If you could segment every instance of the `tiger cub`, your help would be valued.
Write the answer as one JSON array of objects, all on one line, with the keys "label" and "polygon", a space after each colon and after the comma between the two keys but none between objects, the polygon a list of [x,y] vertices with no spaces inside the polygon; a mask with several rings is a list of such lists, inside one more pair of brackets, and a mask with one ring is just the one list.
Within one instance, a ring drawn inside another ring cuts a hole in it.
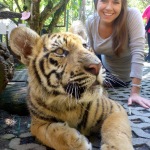
[{"label": "tiger cub", "polygon": [[94,54],[84,47],[80,36],[68,32],[60,33],[56,33],[51,35],[47,34],[40,37],[36,32],[26,27],[18,27],[11,32],[10,41],[11,48],[20,58],[21,62],[27,66],[29,78],[29,92],[30,98],[27,103],[31,116],[31,133],[44,144],[56,150],[92,150],[92,145],[86,137],[93,132],[99,133],[101,136],[101,150],[133,150],[131,139],[131,130],[126,112],[121,105],[116,102],[111,100],[104,94],[103,87],[103,83],[101,71],[101,65],[100,61]]}]

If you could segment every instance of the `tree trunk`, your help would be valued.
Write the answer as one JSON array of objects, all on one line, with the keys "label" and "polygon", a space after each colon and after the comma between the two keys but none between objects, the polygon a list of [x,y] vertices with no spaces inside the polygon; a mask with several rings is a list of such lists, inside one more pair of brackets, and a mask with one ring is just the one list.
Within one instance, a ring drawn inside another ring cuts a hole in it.
[{"label": "tree trunk", "polygon": [[49,26],[48,25],[48,29],[49,33],[52,33],[54,29],[54,26],[55,28],[57,24],[61,15],[62,15],[62,13],[66,11],[66,6],[69,1],[70,0],[66,0],[66,2],[65,0],[63,4],[54,14],[54,16]]},{"label": "tree trunk", "polygon": [[14,64],[13,57],[9,52],[6,46],[3,45],[5,44],[0,43],[0,93],[4,90],[6,86],[9,81],[10,80],[11,80],[14,74]]},{"label": "tree trunk", "polygon": [[30,28],[34,30],[39,34],[40,34],[41,29],[39,25],[40,21],[39,22],[40,18],[40,1],[42,0],[32,0],[31,5],[31,11],[30,9],[31,13],[31,17],[29,22]]},{"label": "tree trunk", "polygon": [[84,25],[85,23],[85,19],[86,21],[85,17],[85,13],[86,9],[85,11],[86,0],[82,0],[81,3],[79,17],[79,21],[80,19],[83,23]]},{"label": "tree trunk", "polygon": [[51,16],[53,16],[53,18],[48,27],[48,31],[49,29],[51,33],[52,32],[54,28],[55,27],[56,27],[58,21],[63,12],[66,11],[66,6],[70,0],[62,0],[54,6],[52,5],[56,4],[52,1],[50,0],[46,1],[48,2],[46,6],[42,12],[40,14],[40,4],[41,0],[32,0],[31,2],[31,6],[30,13],[31,11],[31,16],[29,20],[27,20],[31,29],[35,30],[39,35],[43,27],[46,20]]}]

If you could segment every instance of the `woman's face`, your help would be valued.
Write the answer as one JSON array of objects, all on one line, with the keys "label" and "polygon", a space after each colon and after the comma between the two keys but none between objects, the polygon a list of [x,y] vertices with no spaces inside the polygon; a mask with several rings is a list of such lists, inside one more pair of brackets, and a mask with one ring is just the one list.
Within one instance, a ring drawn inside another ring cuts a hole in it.
[{"label": "woman's face", "polygon": [[113,23],[113,22],[119,15],[121,11],[122,5],[122,0],[98,0],[97,5],[97,11],[100,17],[102,22],[105,23]]}]

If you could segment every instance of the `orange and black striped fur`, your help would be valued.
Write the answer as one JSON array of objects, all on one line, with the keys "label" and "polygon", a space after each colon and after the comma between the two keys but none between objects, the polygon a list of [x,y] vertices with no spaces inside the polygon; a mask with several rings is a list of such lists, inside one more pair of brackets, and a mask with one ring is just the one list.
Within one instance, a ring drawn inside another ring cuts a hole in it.
[{"label": "orange and black striped fur", "polygon": [[35,136],[44,144],[57,150],[92,150],[92,144],[87,140],[86,136],[93,132],[101,133],[101,150],[133,150],[131,139],[131,130],[126,112],[121,105],[116,102],[109,99],[104,93],[102,83],[101,64],[98,58],[84,46],[80,36],[68,32],[60,33],[56,33],[52,35],[46,34],[41,37],[34,31],[26,27],[18,27],[12,31],[10,38],[10,44],[11,48],[20,58],[22,63],[23,63],[27,66],[29,75],[29,92],[30,98],[27,103],[31,116],[31,133]]}]

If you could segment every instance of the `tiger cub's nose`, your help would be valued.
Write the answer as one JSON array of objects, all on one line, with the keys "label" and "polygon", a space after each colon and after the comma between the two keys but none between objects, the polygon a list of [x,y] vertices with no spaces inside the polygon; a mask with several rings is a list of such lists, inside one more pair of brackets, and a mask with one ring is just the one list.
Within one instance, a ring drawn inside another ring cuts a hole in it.
[{"label": "tiger cub's nose", "polygon": [[88,66],[86,66],[85,70],[86,68],[86,72],[87,71],[94,75],[98,75],[100,70],[101,64],[100,63],[98,64],[91,64]]}]

